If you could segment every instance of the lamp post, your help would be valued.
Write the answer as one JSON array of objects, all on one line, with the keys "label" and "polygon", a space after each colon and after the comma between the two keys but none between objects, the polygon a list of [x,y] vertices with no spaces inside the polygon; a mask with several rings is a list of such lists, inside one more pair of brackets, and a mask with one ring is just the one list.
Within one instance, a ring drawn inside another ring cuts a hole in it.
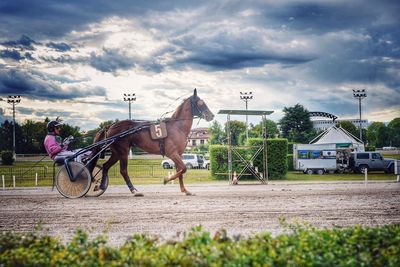
[{"label": "lamp post", "polygon": [[354,90],[353,88],[353,96],[359,100],[359,123],[360,139],[362,142],[362,132],[361,109],[361,101],[362,99],[367,97],[367,94],[365,89],[359,90]]},{"label": "lamp post", "polygon": [[136,98],[135,94],[124,94],[124,101],[127,101],[129,104],[129,120],[131,120],[131,102],[136,100]]},{"label": "lamp post", "polygon": [[[16,152],[15,135],[15,105],[21,102],[21,96],[19,95],[9,95],[7,101],[10,105],[12,105],[13,111],[13,154],[14,160],[16,157]],[[0,101],[5,101],[7,100],[5,100],[1,98],[0,97]]]},{"label": "lamp post", "polygon": [[[247,112],[248,108],[248,101],[252,99],[253,99],[253,97],[252,92],[240,92],[240,99],[244,101],[245,103],[246,108],[246,112]],[[246,113],[246,141],[248,140],[248,116]]]}]

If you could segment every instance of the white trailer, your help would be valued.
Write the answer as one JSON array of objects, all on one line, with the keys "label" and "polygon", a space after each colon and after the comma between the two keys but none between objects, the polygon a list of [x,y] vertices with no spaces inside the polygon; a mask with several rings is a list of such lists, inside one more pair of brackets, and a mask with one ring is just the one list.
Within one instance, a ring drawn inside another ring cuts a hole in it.
[{"label": "white trailer", "polygon": [[315,173],[322,174],[326,172],[333,172],[338,169],[337,165],[336,150],[336,144],[293,144],[293,162],[295,170],[299,170],[309,174]]}]

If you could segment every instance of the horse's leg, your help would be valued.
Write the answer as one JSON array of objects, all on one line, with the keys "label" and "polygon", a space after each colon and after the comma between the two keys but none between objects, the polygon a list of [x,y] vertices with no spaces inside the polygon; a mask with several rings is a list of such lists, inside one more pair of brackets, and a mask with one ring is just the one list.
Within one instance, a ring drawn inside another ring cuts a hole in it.
[{"label": "horse's leg", "polygon": [[135,196],[139,197],[140,196],[144,196],[142,193],[138,192],[138,191],[133,185],[131,181],[127,170],[128,162],[128,154],[125,155],[120,160],[120,172],[124,179],[126,183],[130,190],[134,195]]},{"label": "horse's leg", "polygon": [[183,174],[184,173],[180,174],[179,179],[180,186],[181,192],[182,192],[189,196],[194,195],[185,188],[183,180]]},{"label": "horse's leg", "polygon": [[194,195],[188,191],[185,187],[183,181],[183,175],[186,171],[187,169],[185,165],[181,159],[179,155],[175,155],[170,157],[170,159],[174,161],[176,168],[176,173],[172,176],[168,178],[164,178],[164,184],[168,183],[170,181],[174,180],[179,177],[179,180],[181,192],[186,194],[187,195]]},{"label": "horse's leg", "polygon": [[105,190],[106,190],[108,182],[108,171],[118,160],[118,158],[113,152],[110,157],[103,165],[102,174],[102,178],[100,186],[100,189]]}]

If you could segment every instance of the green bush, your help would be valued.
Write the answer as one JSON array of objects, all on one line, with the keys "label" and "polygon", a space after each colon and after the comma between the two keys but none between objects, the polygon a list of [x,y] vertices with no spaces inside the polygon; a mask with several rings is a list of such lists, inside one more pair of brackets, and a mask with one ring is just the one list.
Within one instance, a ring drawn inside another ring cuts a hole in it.
[{"label": "green bush", "polygon": [[13,165],[14,160],[13,153],[12,151],[4,151],[1,153],[2,163],[4,165]]},{"label": "green bush", "polygon": [[[288,143],[287,139],[268,139],[267,142],[268,174],[270,179],[280,179],[284,178],[287,172],[288,167],[287,158],[287,153]],[[251,146],[256,147],[251,150],[253,154],[258,147],[262,146],[263,142],[263,138],[249,138],[248,143]],[[261,173],[263,170],[263,165],[262,163],[263,157],[261,153],[254,161],[254,166],[258,166]]]},{"label": "green bush", "polygon": [[288,154],[292,154],[293,152],[293,145],[296,144],[292,142],[288,142]]},{"label": "green bush", "polygon": [[89,241],[87,233],[78,230],[70,242],[63,244],[59,239],[37,233],[26,233],[0,232],[0,266],[153,266],[390,266],[400,266],[400,224],[377,227],[364,227],[358,226],[346,228],[318,229],[309,226],[293,225],[288,225],[285,233],[274,237],[269,233],[263,233],[245,238],[238,236],[230,238],[225,230],[220,230],[213,235],[204,231],[201,226],[194,227],[184,237],[182,241],[168,241],[162,242],[155,238],[140,234],[136,234],[119,247],[114,247],[107,245],[107,239],[101,236]]},{"label": "green bush", "polygon": [[[212,176],[216,179],[224,180],[228,178],[228,147],[223,145],[209,145],[210,163],[210,169]],[[232,162],[233,160],[232,168],[232,172],[236,171],[238,174],[244,168],[245,164],[239,160],[239,156],[234,152],[232,152]],[[248,159],[248,154],[246,149],[241,148],[237,148],[237,153],[239,153],[243,158]]]},{"label": "green bush", "polygon": [[365,151],[376,151],[376,147],[374,146],[369,145],[365,146]]},{"label": "green bush", "polygon": [[288,154],[287,157],[288,170],[291,171],[295,170],[294,169],[293,158],[293,154]]},{"label": "green bush", "polygon": [[[284,178],[287,172],[287,139],[267,139],[268,174],[270,179],[280,179]],[[210,145],[209,147],[211,170],[212,176],[217,179],[227,179],[228,167],[228,147],[220,145]],[[249,149],[243,148],[235,148],[238,153],[246,160],[250,160],[259,147],[263,144],[263,138],[249,138],[248,145],[254,147]],[[239,157],[235,152],[232,152],[232,165],[233,171],[240,172],[246,164],[240,162]],[[253,165],[258,167],[259,172],[263,172],[264,168],[263,163],[263,156],[261,152],[253,161]]]}]

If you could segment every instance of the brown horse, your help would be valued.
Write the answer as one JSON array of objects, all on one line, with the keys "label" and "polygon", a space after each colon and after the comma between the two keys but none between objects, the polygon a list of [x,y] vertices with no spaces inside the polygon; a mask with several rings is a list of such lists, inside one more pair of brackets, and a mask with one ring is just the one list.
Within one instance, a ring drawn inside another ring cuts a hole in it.
[{"label": "brown horse", "polygon": [[[148,121],[144,121],[126,120],[118,122],[105,129],[97,133],[94,142],[98,142],[106,138],[112,137],[129,129],[137,127],[143,127],[147,128],[137,132],[116,140],[110,147],[111,151],[111,156],[103,165],[102,181],[100,187],[104,191],[108,183],[108,171],[119,159],[120,163],[120,172],[129,188],[131,192],[137,196],[143,196],[132,184],[127,171],[128,157],[130,147],[137,147],[151,154],[164,154],[174,162],[176,167],[176,173],[172,176],[164,179],[164,184],[179,177],[180,188],[181,192],[187,195],[192,195],[185,187],[183,181],[183,175],[186,171],[186,167],[181,158],[186,146],[188,138],[192,125],[194,117],[204,118],[208,121],[212,120],[214,116],[207,106],[205,102],[198,97],[196,89],[194,89],[194,94],[190,97],[184,100],[182,104],[176,109],[172,117],[164,120],[167,132],[167,136],[164,140],[164,149],[161,149],[160,140],[153,140],[151,136],[150,129],[146,127],[155,123]],[[92,162],[91,166],[96,166],[97,158]],[[95,150],[93,155],[97,154]]]}]

